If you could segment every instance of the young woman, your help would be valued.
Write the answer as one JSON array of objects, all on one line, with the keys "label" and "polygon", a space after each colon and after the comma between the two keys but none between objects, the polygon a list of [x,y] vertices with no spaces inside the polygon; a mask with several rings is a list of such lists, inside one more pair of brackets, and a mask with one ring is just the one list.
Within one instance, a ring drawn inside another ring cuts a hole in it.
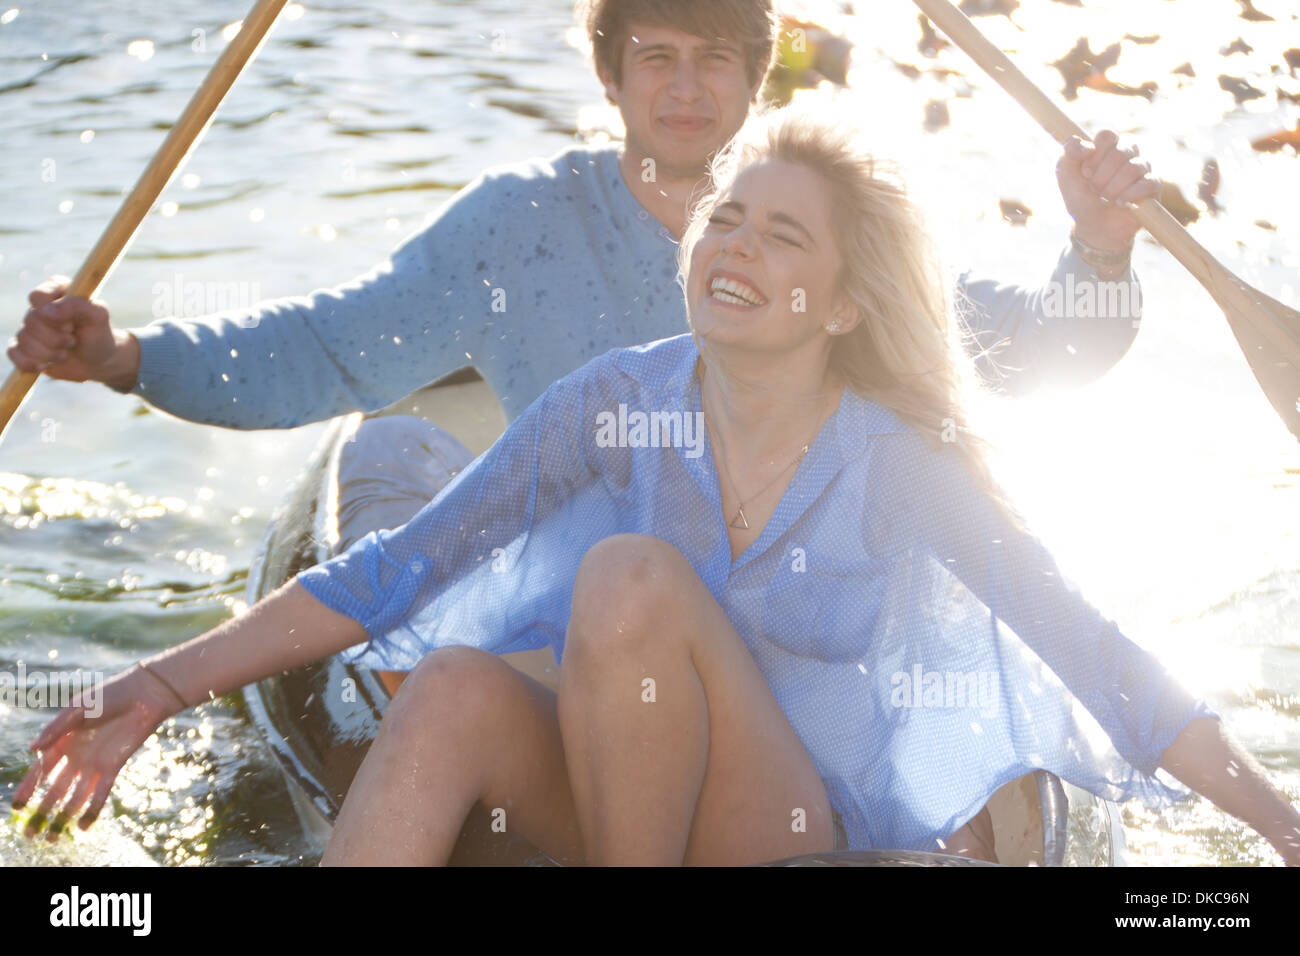
[{"label": "young woman", "polygon": [[[962,409],[965,364],[922,233],[903,193],[835,124],[785,112],[755,123],[719,160],[714,189],[686,234],[681,252],[692,334],[609,353],[551,386],[500,439],[401,529],[370,533],[341,556],[305,572],[239,617],[114,679],[103,689],[103,715],[93,721],[74,705],[60,714],[32,745],[42,755],[14,796],[18,806],[48,777],[41,817],[68,796],[56,825],[81,812],[83,828],[100,812],[119,768],[164,718],[186,705],[351,646],[370,667],[408,671],[341,811],[323,863],[444,863],[474,802],[559,861],[597,863],[748,863],[840,848],[972,849],[969,823],[1000,785],[1039,766],[1110,799],[1164,800],[1182,794],[1165,771],[1256,827],[1290,863],[1300,862],[1300,816],[1206,709],[1074,592],[996,492]],[[558,694],[519,674],[495,655],[551,645],[562,662]]]}]

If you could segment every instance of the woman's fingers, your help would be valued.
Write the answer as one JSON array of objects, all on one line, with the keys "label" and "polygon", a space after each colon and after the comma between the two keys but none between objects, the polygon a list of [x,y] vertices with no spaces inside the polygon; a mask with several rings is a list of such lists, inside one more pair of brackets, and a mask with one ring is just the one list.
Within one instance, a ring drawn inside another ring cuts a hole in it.
[{"label": "woman's fingers", "polygon": [[84,711],[79,706],[70,706],[62,709],[41,732],[28,748],[33,752],[46,749],[64,734],[77,728],[85,721]]},{"label": "woman's fingers", "polygon": [[86,802],[99,778],[97,774],[90,772],[83,772],[79,777],[76,787],[51,825],[52,838],[68,829],[68,823],[79,814],[80,809]]},{"label": "woman's fingers", "polygon": [[[48,778],[48,785],[40,803],[23,829],[30,839],[50,818],[51,811],[75,781],[79,785],[64,810],[71,813],[85,797],[84,791],[89,773],[84,765],[84,756],[74,734],[88,731],[84,711],[75,704],[60,711],[31,744],[30,749],[38,755],[15,792],[12,803],[15,810],[24,808],[38,787]],[[62,814],[60,823],[66,824],[66,816]]]},{"label": "woman's fingers", "polygon": [[[70,821],[79,817],[79,828],[86,830],[98,815],[107,800],[118,769],[106,771],[102,760],[97,762],[84,753],[68,753],[68,760],[58,767],[61,755],[47,752],[42,753],[15,795],[14,806],[21,809],[42,777],[58,766],[39,804],[24,827],[24,835],[31,839],[48,823],[47,840],[52,842],[67,829]],[[62,806],[56,810],[62,800]]]},{"label": "woman's fingers", "polygon": [[24,808],[44,776],[48,767],[54,765],[45,763],[45,754],[39,754],[36,760],[29,769],[15,792],[12,802],[13,809],[20,810]]},{"label": "woman's fingers", "polygon": [[93,794],[85,812],[80,816],[79,827],[83,830],[88,829],[97,818],[108,798],[115,775],[104,774],[100,776],[96,782]]},{"label": "woman's fingers", "polygon": [[38,787],[48,780],[48,786],[24,831],[30,837],[49,821],[51,840],[66,828],[70,820],[79,818],[79,827],[86,830],[102,810],[118,773],[167,715],[166,705],[149,695],[162,693],[148,685],[138,686],[130,670],[105,684],[102,712],[91,718],[83,709],[80,697],[57,714],[30,745],[38,756],[14,794],[14,809],[25,807]]},{"label": "woman's fingers", "polygon": [[64,755],[61,739],[54,744],[43,747],[39,750],[37,757],[14,796],[12,803],[13,809],[21,809],[25,807],[35,789],[41,784],[45,777],[55,771]]},{"label": "woman's fingers", "polygon": [[77,776],[77,771],[69,760],[62,765],[51,779],[49,786],[36,811],[29,819],[24,830],[25,835],[30,838],[35,836],[36,832],[50,819],[54,809],[59,803]]},{"label": "woman's fingers", "polygon": [[12,801],[13,810],[22,810],[34,792],[44,774],[43,755],[38,754],[37,758],[33,763],[15,791]]},{"label": "woman's fingers", "polygon": [[35,813],[27,823],[26,831],[27,836],[35,835],[36,830],[40,830],[40,823],[47,822],[77,778],[79,770],[72,760],[64,762],[49,781],[49,785]]}]

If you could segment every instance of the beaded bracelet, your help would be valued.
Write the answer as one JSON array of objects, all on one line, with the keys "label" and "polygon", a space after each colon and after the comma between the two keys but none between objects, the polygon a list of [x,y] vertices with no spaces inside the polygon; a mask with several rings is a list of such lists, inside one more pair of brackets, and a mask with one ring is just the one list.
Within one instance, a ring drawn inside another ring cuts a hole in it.
[{"label": "beaded bracelet", "polygon": [[165,679],[149,667],[142,661],[136,662],[140,668],[162,683],[176,698],[180,702],[182,709],[188,709],[189,706],[184,699],[174,687]]}]

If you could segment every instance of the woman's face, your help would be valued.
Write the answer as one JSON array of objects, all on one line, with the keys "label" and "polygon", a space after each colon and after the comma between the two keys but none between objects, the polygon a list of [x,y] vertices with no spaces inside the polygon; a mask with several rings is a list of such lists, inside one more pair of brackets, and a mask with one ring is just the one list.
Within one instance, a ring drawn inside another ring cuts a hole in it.
[{"label": "woman's face", "polygon": [[825,334],[823,327],[838,319],[847,331],[853,309],[837,284],[842,261],[832,233],[829,189],[819,175],[804,166],[768,159],[745,168],[719,198],[687,264],[686,298],[693,331],[715,343],[785,351]]}]

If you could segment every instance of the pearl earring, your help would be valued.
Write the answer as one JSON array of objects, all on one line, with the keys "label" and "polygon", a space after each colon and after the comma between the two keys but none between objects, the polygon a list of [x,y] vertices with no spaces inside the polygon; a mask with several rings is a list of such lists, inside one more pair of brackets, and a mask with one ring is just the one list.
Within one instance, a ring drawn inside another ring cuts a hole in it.
[{"label": "pearl earring", "polygon": [[835,334],[840,332],[841,326],[837,319],[826,326],[826,330],[831,333]]}]

